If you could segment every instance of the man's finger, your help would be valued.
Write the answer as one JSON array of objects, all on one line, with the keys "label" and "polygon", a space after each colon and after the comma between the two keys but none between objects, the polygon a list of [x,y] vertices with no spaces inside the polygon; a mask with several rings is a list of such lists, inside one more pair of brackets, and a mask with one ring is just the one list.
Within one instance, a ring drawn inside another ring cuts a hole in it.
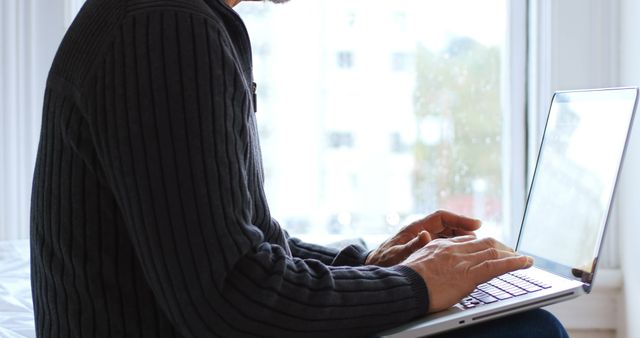
[{"label": "man's finger", "polygon": [[530,267],[533,263],[533,258],[526,256],[514,256],[498,259],[484,261],[474,266],[470,269],[471,279],[477,284],[483,283],[503,274],[513,271]]},{"label": "man's finger", "polygon": [[494,239],[495,238],[487,237],[486,238],[476,239],[459,244],[460,246],[458,249],[463,252],[470,253],[482,251],[489,248],[494,248],[500,250],[513,252],[513,249]]},{"label": "man's finger", "polygon": [[494,248],[488,248],[481,251],[468,254],[465,254],[465,258],[474,266],[479,264],[485,261],[502,259],[516,256],[517,254],[511,251],[507,251],[501,250]]},{"label": "man's finger", "polygon": [[451,212],[445,211],[439,211],[433,214],[436,217],[440,219],[445,228],[450,228],[463,230],[472,231],[479,229],[481,225],[481,221],[477,219],[472,218],[456,214]]},{"label": "man's finger", "polygon": [[464,236],[471,235],[475,237],[476,235],[474,231],[468,231],[464,230],[456,229],[445,228],[443,231],[437,234],[438,236],[436,237],[451,237]]},{"label": "man's finger", "polygon": [[408,256],[417,250],[424,246],[431,241],[431,237],[429,233],[425,231],[421,231],[414,239],[403,245],[402,252],[405,256]]},{"label": "man's finger", "polygon": [[457,229],[467,231],[473,231],[479,229],[481,224],[479,220],[459,215],[446,211],[438,211],[430,215],[409,225],[408,228],[415,233],[424,230],[428,231],[433,234],[442,232],[449,229]]},{"label": "man's finger", "polygon": [[452,242],[458,243],[462,243],[471,241],[476,239],[476,236],[474,235],[466,235],[464,236],[460,236],[449,238],[448,240]]},{"label": "man's finger", "polygon": [[454,236],[458,236],[473,235],[475,236],[475,232],[474,231],[470,231],[459,229],[452,229],[452,232]]}]

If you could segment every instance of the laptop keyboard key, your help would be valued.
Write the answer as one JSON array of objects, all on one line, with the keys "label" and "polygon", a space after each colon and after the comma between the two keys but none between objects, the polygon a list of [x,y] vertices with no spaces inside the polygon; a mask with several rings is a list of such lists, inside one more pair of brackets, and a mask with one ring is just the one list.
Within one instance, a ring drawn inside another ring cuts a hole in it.
[{"label": "laptop keyboard key", "polygon": [[529,277],[515,273],[510,273],[498,277],[480,285],[468,296],[458,303],[466,309],[473,308],[484,304],[488,304],[538,291],[551,286],[547,284]]},{"label": "laptop keyboard key", "polygon": [[498,299],[490,295],[485,293],[482,293],[480,294],[472,296],[479,301],[486,304],[492,303],[498,301]]},{"label": "laptop keyboard key", "polygon": [[532,284],[528,285],[521,286],[524,287],[522,288],[529,292],[533,292],[541,290],[542,288],[536,285]]},{"label": "laptop keyboard key", "polygon": [[515,295],[520,295],[526,293],[524,290],[505,281],[498,279],[496,279],[491,281],[490,280],[489,284],[498,288],[510,294]]},{"label": "laptop keyboard key", "polygon": [[513,296],[505,292],[499,292],[497,293],[491,295],[501,300],[510,298],[514,297]]},{"label": "laptop keyboard key", "polygon": [[506,291],[515,296],[519,296],[525,294],[529,293],[528,292],[522,289],[518,288],[514,288]]}]

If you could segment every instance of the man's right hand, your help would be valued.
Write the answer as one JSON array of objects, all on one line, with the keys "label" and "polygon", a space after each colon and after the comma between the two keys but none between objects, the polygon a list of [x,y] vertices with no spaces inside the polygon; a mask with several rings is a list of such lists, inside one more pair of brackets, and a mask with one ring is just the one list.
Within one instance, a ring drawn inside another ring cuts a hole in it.
[{"label": "man's right hand", "polygon": [[448,239],[439,239],[433,240],[423,247],[412,254],[400,264],[411,268],[421,276],[427,285],[430,303],[428,312],[431,313],[447,309],[472,292],[476,286],[502,274],[532,266],[533,258],[519,255],[503,244],[492,238],[477,239],[473,236],[461,236]]}]

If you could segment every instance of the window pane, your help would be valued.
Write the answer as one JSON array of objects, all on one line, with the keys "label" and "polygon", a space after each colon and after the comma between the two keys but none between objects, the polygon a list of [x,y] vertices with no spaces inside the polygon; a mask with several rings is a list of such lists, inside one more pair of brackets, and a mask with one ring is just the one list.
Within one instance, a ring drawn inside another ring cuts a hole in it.
[{"label": "window pane", "polygon": [[237,7],[246,22],[254,45],[254,69],[258,90],[258,116],[266,175],[266,189],[274,217],[297,236],[317,241],[353,236],[383,239],[408,222],[438,209],[446,209],[480,218],[484,221],[483,234],[502,238],[503,210],[503,179],[509,160],[502,151],[505,133],[501,103],[501,79],[505,77],[503,62],[507,3],[503,0],[473,1],[469,0],[435,1],[413,0],[378,1],[364,0],[304,0],[278,5],[244,3]]}]

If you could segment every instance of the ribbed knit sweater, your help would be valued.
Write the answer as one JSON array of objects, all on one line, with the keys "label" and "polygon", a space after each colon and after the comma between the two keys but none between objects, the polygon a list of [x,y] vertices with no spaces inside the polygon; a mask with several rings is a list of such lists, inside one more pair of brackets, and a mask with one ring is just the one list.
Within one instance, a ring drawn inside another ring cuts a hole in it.
[{"label": "ribbed knit sweater", "polygon": [[412,269],[400,266],[388,268],[362,265],[366,254],[363,248],[351,246],[339,251],[291,239],[271,216],[264,192],[261,158],[253,106],[251,52],[247,31],[237,14],[220,0],[88,0],[68,31],[53,62],[46,87],[41,135],[33,183],[31,233],[32,285],[37,336],[46,337],[363,337],[427,313],[428,299],[425,283]]}]

